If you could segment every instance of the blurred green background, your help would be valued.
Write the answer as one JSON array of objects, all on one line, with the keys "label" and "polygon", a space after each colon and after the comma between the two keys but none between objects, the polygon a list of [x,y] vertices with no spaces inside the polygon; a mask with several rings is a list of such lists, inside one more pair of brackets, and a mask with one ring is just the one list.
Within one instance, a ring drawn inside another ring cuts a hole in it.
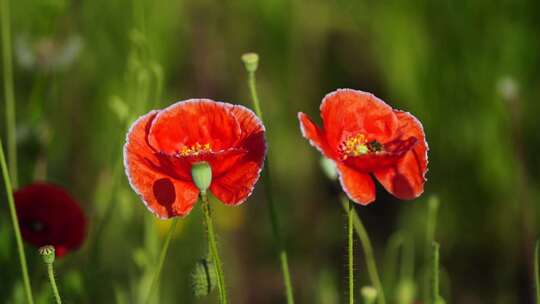
[{"label": "blurred green background", "polygon": [[[356,207],[372,238],[388,301],[392,304],[403,287],[395,277],[392,247],[401,239],[409,250],[413,248],[415,286],[417,303],[422,303],[426,268],[426,222],[428,197],[436,194],[440,200],[436,237],[441,245],[442,293],[448,303],[533,303],[532,254],[537,228],[540,171],[538,114],[540,110],[540,2],[535,0],[345,1],[226,0],[172,1],[166,0],[120,1],[11,0],[12,35],[20,185],[43,179],[62,185],[80,201],[89,218],[90,232],[83,248],[56,263],[58,281],[65,303],[142,303],[168,223],[155,220],[131,190],[123,173],[122,148],[129,123],[152,108],[162,108],[178,100],[201,97],[251,106],[241,55],[250,50],[259,53],[258,86],[266,123],[275,194],[289,256],[297,303],[343,303],[346,298],[346,218],[337,198],[338,188],[326,179],[319,167],[319,153],[300,136],[296,114],[300,110],[317,118],[320,101],[327,92],[346,87],[372,92],[394,107],[411,112],[423,122],[430,148],[428,180],[423,197],[411,202],[399,202],[378,186],[377,201],[367,207]],[[219,238],[231,303],[284,303],[282,281],[260,181],[252,197],[239,208],[216,206]],[[190,273],[197,261],[205,256],[206,240],[199,207],[179,224],[159,288],[159,303],[215,303],[215,298],[195,299],[190,290]],[[0,303],[23,303],[22,285],[7,207],[3,194],[0,214]],[[45,268],[34,248],[27,246],[31,278],[38,303],[51,303]],[[359,242],[356,247],[358,286],[369,284]],[[2,136],[5,140],[4,98],[2,93]]]}]

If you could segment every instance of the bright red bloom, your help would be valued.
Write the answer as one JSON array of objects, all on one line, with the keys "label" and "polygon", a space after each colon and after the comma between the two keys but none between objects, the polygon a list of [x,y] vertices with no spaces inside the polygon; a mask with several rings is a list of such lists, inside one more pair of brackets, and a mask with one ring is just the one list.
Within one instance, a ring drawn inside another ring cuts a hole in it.
[{"label": "bright red bloom", "polygon": [[198,199],[199,191],[192,180],[191,173],[192,164],[199,162],[207,162],[212,170],[212,182],[209,188],[213,195],[227,205],[236,205],[245,201],[252,191],[261,171],[266,151],[265,130],[261,122],[251,110],[239,105],[233,105],[206,99],[193,99],[173,104],[164,110],[152,111],[135,121],[128,133],[124,150],[124,162],[128,178],[132,187],[141,198],[149,210],[161,218],[187,215]]},{"label": "bright red bloom", "polygon": [[375,186],[370,174],[374,175],[384,187],[388,191],[398,198],[407,200],[415,198],[422,194],[427,170],[427,154],[428,148],[421,123],[409,113],[395,110],[373,95],[365,92],[348,89],[341,89],[327,95],[323,100],[320,109],[324,128],[317,127],[304,112],[298,114],[303,136],[309,140],[311,144],[335,162],[340,178],[341,185],[350,198],[355,202],[366,205],[375,200]]},{"label": "bright red bloom", "polygon": [[80,247],[86,236],[86,219],[84,214],[78,203],[63,189],[55,185],[47,183],[35,183],[18,190],[14,192],[14,196],[17,214],[21,230],[22,236],[25,240],[38,248],[45,245],[51,245],[55,247],[56,256],[60,257]]}]

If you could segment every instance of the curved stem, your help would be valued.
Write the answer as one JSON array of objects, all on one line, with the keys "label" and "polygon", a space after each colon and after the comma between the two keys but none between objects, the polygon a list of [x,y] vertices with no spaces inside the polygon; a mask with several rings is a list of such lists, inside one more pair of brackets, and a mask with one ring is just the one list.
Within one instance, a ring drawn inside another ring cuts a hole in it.
[{"label": "curved stem", "polygon": [[[377,290],[377,302],[380,304],[386,304],[382,286],[378,272],[371,243],[369,237],[361,220],[358,215],[354,209],[352,209],[353,223],[354,227],[362,245],[364,253],[369,276],[372,284]],[[343,208],[346,210],[348,209],[349,200],[345,195],[341,195],[341,200]]]},{"label": "curved stem", "polygon": [[227,296],[224,277],[221,260],[218,251],[212,219],[210,209],[208,198],[206,194],[201,193],[201,197],[203,202],[203,210],[205,222],[207,229],[208,241],[208,245],[215,269],[216,274],[217,274],[220,303],[225,304],[227,303]]},{"label": "curved stem", "polygon": [[2,144],[0,139],[0,164],[4,181],[5,189],[9,207],[13,227],[15,234],[16,241],[20,262],[21,269],[23,278],[24,288],[28,304],[33,304],[33,300],[30,281],[29,278],[25,253],[21,235],[20,228],[13,197],[13,192],[5,158],[4,152]]},{"label": "curved stem", "polygon": [[57,304],[61,304],[62,303],[61,299],[57,286],[54,274],[53,263],[49,263],[48,265],[47,263],[47,270],[51,287],[53,291],[54,296]]},{"label": "curved stem", "polygon": [[13,79],[12,58],[11,32],[10,25],[10,15],[9,0],[1,0],[1,19],[2,34],[3,71],[5,100],[6,129],[7,133],[7,151],[9,166],[9,171],[14,188],[18,187],[17,166],[16,141],[15,136],[15,103]]},{"label": "curved stem", "polygon": [[[294,304],[294,294],[289,267],[287,253],[280,234],[280,226],[278,216],[274,202],[272,192],[272,183],[269,163],[270,163],[268,155],[267,155],[264,168],[262,175],[269,212],[270,219],[273,235],[278,248],[279,256],[284,283],[286,294],[287,304]],[[253,103],[254,110],[258,117],[263,121],[263,116],[256,88],[256,83],[255,72],[248,71],[248,84]]]},{"label": "curved stem", "polygon": [[172,221],[172,223],[168,231],[162,248],[160,254],[158,264],[158,268],[157,268],[151,283],[145,303],[150,303],[154,289],[159,281],[160,276],[164,263],[168,250],[170,242],[174,233],[178,219],[176,216]]},{"label": "curved stem", "polygon": [[354,207],[349,200],[349,205],[347,215],[348,213],[348,260],[349,282],[349,303],[352,304],[354,303],[354,278],[353,255],[353,220],[352,211]]}]

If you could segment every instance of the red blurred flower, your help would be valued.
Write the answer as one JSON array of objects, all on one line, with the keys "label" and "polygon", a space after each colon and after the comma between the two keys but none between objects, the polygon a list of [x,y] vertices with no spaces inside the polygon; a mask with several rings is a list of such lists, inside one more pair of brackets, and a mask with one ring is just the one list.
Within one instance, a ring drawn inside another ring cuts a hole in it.
[{"label": "red blurred flower", "polygon": [[210,165],[212,172],[212,182],[209,188],[213,195],[227,205],[236,205],[246,201],[259,177],[266,151],[263,125],[253,112],[242,106],[217,102],[207,99],[193,99],[173,104],[164,110],[152,111],[135,121],[128,133],[124,150],[124,162],[128,178],[132,187],[141,198],[149,210],[161,218],[187,215],[193,207],[199,196],[199,191],[193,182],[191,175],[192,164],[205,161]]},{"label": "red blurred flower", "polygon": [[14,192],[14,196],[17,213],[21,229],[22,237],[28,242],[37,247],[48,245],[55,246],[56,256],[60,257],[80,247],[86,236],[86,219],[82,210],[76,201],[64,190],[56,185],[45,183],[35,183],[18,190]]},{"label": "red blurred flower", "polygon": [[347,194],[353,201],[365,205],[375,200],[375,186],[370,174],[374,175],[388,192],[401,199],[413,199],[419,196],[423,191],[427,166],[427,154],[428,148],[421,123],[411,114],[393,109],[381,100],[369,93],[347,89],[341,89],[329,94],[323,99],[320,110],[324,128],[317,127],[304,112],[298,114],[303,135],[307,139],[327,157],[335,161],[339,173],[341,185]]}]

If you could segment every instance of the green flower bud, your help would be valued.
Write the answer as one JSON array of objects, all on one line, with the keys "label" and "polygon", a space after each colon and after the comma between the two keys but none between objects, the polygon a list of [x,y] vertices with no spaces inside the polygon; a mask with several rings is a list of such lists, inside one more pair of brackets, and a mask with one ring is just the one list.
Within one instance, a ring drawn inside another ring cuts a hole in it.
[{"label": "green flower bud", "polygon": [[258,54],[254,53],[244,53],[241,58],[244,63],[246,70],[251,73],[256,71],[258,67],[259,58]]},{"label": "green flower bud", "polygon": [[329,179],[334,180],[336,180],[338,175],[337,176],[337,171],[336,166],[333,160],[331,160],[323,156],[320,160],[320,165],[323,171]]},{"label": "green flower bud", "polygon": [[193,181],[202,194],[205,195],[207,190],[211,184],[212,178],[212,171],[210,165],[206,162],[200,162],[192,165],[191,172]]},{"label": "green flower bud", "polygon": [[203,259],[196,263],[191,276],[192,282],[192,288],[193,292],[196,297],[201,297],[209,295],[217,285],[217,277],[215,271],[214,264],[207,259]]},{"label": "green flower bud", "polygon": [[361,294],[366,304],[370,304],[374,303],[376,298],[377,298],[377,291],[374,287],[370,286],[365,286],[361,288]]},{"label": "green flower bud", "polygon": [[38,249],[39,254],[41,255],[44,262],[44,263],[49,264],[50,264],[54,263],[55,257],[55,249],[54,247],[50,245],[45,245],[47,246],[43,246]]}]

